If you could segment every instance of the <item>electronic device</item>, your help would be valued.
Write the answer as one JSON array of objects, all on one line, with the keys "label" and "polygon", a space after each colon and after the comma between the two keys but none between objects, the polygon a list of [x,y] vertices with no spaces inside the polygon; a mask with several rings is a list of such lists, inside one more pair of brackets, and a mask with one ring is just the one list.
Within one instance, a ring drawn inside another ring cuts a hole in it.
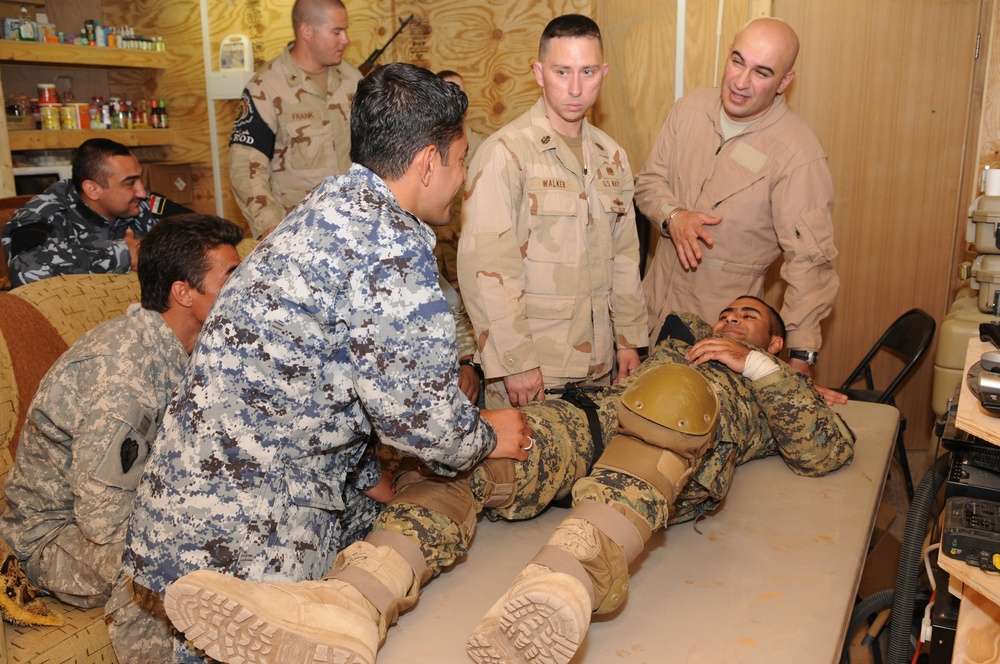
[{"label": "electronic device", "polygon": [[1000,352],[994,351],[989,351],[982,355],[983,359],[970,367],[966,377],[966,383],[973,395],[977,398],[984,409],[989,413],[1000,416],[1000,363],[995,371],[990,370],[995,360],[1000,361]]},{"label": "electronic device", "polygon": [[1000,502],[966,497],[951,497],[946,503],[944,513],[944,523],[940,552],[946,556],[964,561],[968,564],[990,572],[1000,572]]},{"label": "electronic device", "polygon": [[943,446],[952,453],[952,462],[946,481],[945,497],[962,496],[990,500],[1000,501],[1000,447],[956,428],[957,398],[953,397],[950,401],[941,438]]},{"label": "electronic device", "polygon": [[1000,372],[1000,350],[983,352],[980,362],[984,371],[995,372]]},{"label": "electronic device", "polygon": [[993,322],[980,323],[979,327],[980,341],[990,341],[996,348],[1000,349],[1000,321],[991,321]]}]

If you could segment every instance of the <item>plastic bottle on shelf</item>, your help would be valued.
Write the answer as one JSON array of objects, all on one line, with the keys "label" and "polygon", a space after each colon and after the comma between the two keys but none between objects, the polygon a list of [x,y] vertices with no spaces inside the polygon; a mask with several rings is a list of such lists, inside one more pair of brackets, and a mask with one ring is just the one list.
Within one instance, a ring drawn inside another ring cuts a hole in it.
[{"label": "plastic bottle on shelf", "polygon": [[29,41],[36,41],[35,25],[31,18],[25,5],[22,5],[19,14],[19,29],[18,36],[20,40]]},{"label": "plastic bottle on shelf", "polygon": [[167,112],[166,101],[164,100],[159,100],[160,114],[160,124],[161,128],[165,129],[169,129],[169,117]]}]

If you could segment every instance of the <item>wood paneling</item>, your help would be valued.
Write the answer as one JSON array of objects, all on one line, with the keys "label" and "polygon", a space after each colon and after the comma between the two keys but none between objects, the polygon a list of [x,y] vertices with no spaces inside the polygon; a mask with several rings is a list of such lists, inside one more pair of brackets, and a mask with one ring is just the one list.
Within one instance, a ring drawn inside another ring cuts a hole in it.
[{"label": "wood paneling", "polygon": [[[775,0],[774,10],[797,30],[802,42],[795,81],[789,92],[789,104],[814,127],[828,153],[834,177],[836,241],[840,255],[837,264],[842,283],[834,312],[824,327],[825,344],[819,379],[831,385],[841,381],[889,324],[905,310],[920,306],[940,322],[948,307],[951,288],[956,279],[951,260],[958,230],[964,227],[964,209],[968,202],[960,199],[980,0],[955,0],[945,3],[929,0],[847,0],[835,4],[793,0]],[[930,406],[933,360],[933,349],[904,387],[897,402],[909,421],[907,445],[926,449],[933,416]]]},{"label": "wood paneling", "polygon": [[[676,82],[676,57],[677,3],[654,0],[636,0],[627,4],[597,0],[595,4],[595,17],[602,29],[606,58],[611,66],[611,75],[606,79],[597,105],[596,122],[625,148],[636,172],[641,168],[658,133],[674,102]],[[724,3],[721,24],[718,13],[721,3],[704,0],[689,0],[685,17],[684,92],[716,85],[716,74],[739,27],[747,20],[753,3],[745,0]]]}]

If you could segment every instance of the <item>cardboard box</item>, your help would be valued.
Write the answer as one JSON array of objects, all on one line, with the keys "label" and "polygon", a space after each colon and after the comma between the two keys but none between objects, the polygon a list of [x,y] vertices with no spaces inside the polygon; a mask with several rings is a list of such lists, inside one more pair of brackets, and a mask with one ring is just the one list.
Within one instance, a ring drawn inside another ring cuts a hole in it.
[{"label": "cardboard box", "polygon": [[144,164],[144,184],[148,190],[162,195],[171,201],[183,205],[189,205],[194,202],[194,190],[191,163],[152,162]]}]

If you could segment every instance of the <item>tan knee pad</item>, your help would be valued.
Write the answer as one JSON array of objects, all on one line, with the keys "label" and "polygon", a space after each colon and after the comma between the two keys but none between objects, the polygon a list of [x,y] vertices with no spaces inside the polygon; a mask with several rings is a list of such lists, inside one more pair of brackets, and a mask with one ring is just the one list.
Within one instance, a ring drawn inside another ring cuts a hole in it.
[{"label": "tan knee pad", "polygon": [[672,505],[679,492],[692,473],[693,461],[675,452],[652,445],[627,435],[616,433],[595,465],[595,469],[605,469],[617,471],[645,481],[661,494],[666,502],[667,510]]},{"label": "tan knee pad", "polygon": [[422,474],[418,468],[402,473],[396,480],[396,492],[389,504],[407,503],[417,505],[443,514],[458,525],[464,537],[471,538],[475,529],[477,512],[469,481],[469,477],[466,473],[453,478]]}]

